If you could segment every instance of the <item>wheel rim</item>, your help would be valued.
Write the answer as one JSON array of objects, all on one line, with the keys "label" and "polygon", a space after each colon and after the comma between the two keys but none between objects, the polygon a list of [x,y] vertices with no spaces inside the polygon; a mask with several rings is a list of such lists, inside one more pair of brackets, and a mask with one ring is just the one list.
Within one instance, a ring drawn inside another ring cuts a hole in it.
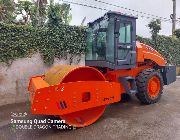
[{"label": "wheel rim", "polygon": [[155,98],[158,97],[160,90],[161,86],[159,78],[157,76],[153,76],[153,77],[149,79],[148,84],[148,94],[151,98]]},{"label": "wheel rim", "polygon": [[[65,65],[61,65],[59,66],[53,67],[53,68],[49,70],[49,71],[45,76],[45,81],[51,84],[52,85],[60,83],[65,83],[79,81],[105,81],[105,77],[97,70],[93,68],[89,67],[80,67]],[[77,127],[82,127],[87,126],[93,123],[99,119],[102,115],[104,112],[107,105],[102,105],[104,106],[100,106],[76,112],[70,113],[71,114],[61,115],[60,118],[64,120],[65,120],[66,124],[71,125]],[[71,93],[69,93],[70,95],[68,96],[71,96]]]}]

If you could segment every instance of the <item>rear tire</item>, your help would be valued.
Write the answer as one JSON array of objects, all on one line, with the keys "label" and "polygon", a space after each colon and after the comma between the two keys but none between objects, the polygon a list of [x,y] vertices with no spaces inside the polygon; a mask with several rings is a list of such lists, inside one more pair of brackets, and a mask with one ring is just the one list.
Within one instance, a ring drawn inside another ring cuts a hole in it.
[{"label": "rear tire", "polygon": [[136,81],[138,92],[137,91],[136,96],[140,101],[141,103],[146,104],[153,104],[159,101],[160,100],[163,88],[163,79],[161,73],[158,72],[153,69],[146,69],[139,73],[137,77],[136,76]]}]

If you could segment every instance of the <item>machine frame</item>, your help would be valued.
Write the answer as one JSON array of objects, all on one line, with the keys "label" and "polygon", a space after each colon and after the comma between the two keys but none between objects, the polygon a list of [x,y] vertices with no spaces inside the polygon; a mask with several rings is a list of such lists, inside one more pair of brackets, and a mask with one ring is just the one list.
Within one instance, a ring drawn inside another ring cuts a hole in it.
[{"label": "machine frame", "polygon": [[[87,39],[95,40],[87,44],[87,50],[86,55],[85,66],[61,65],[52,67],[45,75],[32,77],[29,84],[28,89],[30,93],[31,109],[32,114],[56,115],[65,120],[67,124],[79,127],[87,126],[98,120],[103,113],[107,105],[117,102],[121,100],[121,95],[125,93],[128,94],[135,94],[140,101],[145,104],[152,104],[159,101],[163,92],[163,86],[168,85],[176,81],[176,66],[169,65],[162,55],[150,46],[146,45],[142,43],[136,42],[136,17],[129,16],[116,12],[108,12],[105,16],[100,18],[89,24],[90,29],[96,27],[93,31],[95,36],[88,37]],[[107,28],[100,28],[98,23],[104,20],[108,22]],[[98,33],[107,32],[109,33],[105,36]],[[120,59],[118,51],[124,56]],[[100,35],[100,44],[97,37]],[[130,36],[126,35],[129,30]],[[123,33],[127,37],[123,38]],[[126,43],[121,43],[120,41],[124,41]]]}]

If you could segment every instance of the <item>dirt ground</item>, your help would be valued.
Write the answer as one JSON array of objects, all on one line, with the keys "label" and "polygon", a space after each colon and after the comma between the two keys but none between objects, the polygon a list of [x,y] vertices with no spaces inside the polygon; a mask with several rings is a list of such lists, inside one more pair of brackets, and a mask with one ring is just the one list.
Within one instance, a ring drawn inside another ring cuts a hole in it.
[{"label": "dirt ground", "polygon": [[42,140],[69,140],[73,139],[82,140],[94,140],[98,139],[107,140],[111,139],[126,140],[180,140],[180,78],[176,82],[169,86],[164,87],[164,93],[159,103],[151,105],[142,105],[133,95],[130,100],[126,102],[122,102],[114,104],[108,106],[103,116],[94,124],[90,126],[84,128],[72,130],[61,130],[54,128],[50,128],[46,130],[40,129],[28,129],[24,130],[20,129],[16,129],[11,121],[13,113],[22,113],[27,112],[26,119],[45,119],[52,118],[49,116],[41,116],[33,115],[29,112],[30,108],[30,103],[24,103],[4,106],[0,107],[0,140]]}]

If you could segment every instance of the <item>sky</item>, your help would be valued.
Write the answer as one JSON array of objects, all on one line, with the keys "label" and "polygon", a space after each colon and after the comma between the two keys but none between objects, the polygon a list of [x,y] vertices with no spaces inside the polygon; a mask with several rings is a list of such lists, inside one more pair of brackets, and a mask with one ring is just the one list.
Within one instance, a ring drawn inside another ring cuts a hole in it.
[{"label": "sky", "polygon": [[[170,18],[170,14],[172,14],[173,9],[173,5],[172,0],[100,0],[102,1],[121,6],[132,9],[159,16],[164,17],[169,19]],[[106,11],[80,6],[71,4],[72,12],[71,10],[72,16],[72,20],[70,24],[73,25],[80,25],[84,17],[86,17],[85,25],[89,22],[93,21],[98,18],[102,16],[106,13]],[[119,8],[107,5],[100,3],[94,1],[96,0],[66,0],[85,4],[89,5],[93,5],[99,7],[101,7],[112,10],[112,11],[116,11],[129,14],[137,15],[137,12],[136,14],[126,10]],[[137,21],[137,35],[140,35],[144,37],[150,37],[150,32],[147,26],[148,24],[152,19],[148,19],[140,17],[139,17]],[[162,29],[159,34],[167,35],[171,35],[172,27],[172,23],[168,22],[162,22]],[[177,0],[177,18],[180,18],[180,0]],[[178,23],[176,28],[180,28],[180,23]],[[60,0],[55,0],[55,2],[62,1]]]}]

